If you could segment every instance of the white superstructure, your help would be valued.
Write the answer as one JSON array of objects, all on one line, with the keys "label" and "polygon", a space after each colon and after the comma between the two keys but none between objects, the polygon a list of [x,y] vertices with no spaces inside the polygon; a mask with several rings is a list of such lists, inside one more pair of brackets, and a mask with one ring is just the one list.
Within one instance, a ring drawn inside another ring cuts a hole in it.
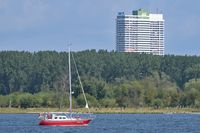
[{"label": "white superstructure", "polygon": [[147,53],[151,53],[155,55],[164,55],[164,22],[163,15],[161,14],[150,14],[142,9],[138,9],[140,10],[133,11],[131,15],[126,15],[122,12],[118,13],[118,15],[116,21],[116,50],[119,52],[132,52]]}]

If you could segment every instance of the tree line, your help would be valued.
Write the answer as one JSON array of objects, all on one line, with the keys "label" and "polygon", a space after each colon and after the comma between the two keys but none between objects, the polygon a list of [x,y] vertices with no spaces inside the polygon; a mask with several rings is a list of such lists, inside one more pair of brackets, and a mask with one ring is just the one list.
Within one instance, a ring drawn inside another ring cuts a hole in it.
[{"label": "tree line", "polygon": [[[88,98],[90,105],[94,107],[151,107],[200,107],[200,56],[177,56],[171,55],[159,56],[148,54],[126,53],[102,50],[86,50],[79,52],[72,52],[76,62],[83,84],[84,89]],[[3,107],[59,107],[68,106],[68,54],[67,52],[45,51],[36,52],[2,51],[0,54],[0,106]],[[73,106],[78,107],[84,106],[84,102],[77,76],[72,61],[72,84],[74,101]]]}]

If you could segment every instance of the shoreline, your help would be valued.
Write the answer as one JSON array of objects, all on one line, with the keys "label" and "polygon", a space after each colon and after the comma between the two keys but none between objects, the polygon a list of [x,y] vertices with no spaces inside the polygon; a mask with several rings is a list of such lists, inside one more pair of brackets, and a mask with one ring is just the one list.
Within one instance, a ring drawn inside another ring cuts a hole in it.
[{"label": "shoreline", "polygon": [[[118,108],[91,108],[90,111],[91,113],[96,114],[200,114],[200,109],[194,108],[161,108],[157,109],[153,108],[141,107],[143,108],[124,108],[126,109]],[[66,112],[70,109],[66,108],[61,109],[55,108],[29,108],[25,109],[19,108],[0,108],[0,114],[35,114],[43,112]],[[74,109],[73,112],[78,112],[87,113],[89,112],[85,109]]]}]

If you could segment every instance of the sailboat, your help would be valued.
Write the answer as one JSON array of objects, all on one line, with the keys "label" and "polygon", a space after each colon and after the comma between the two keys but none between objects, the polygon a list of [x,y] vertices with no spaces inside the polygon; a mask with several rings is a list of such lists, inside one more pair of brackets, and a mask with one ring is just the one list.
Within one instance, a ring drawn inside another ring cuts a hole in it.
[{"label": "sailboat", "polygon": [[49,112],[41,113],[39,114],[39,118],[40,120],[39,125],[44,126],[87,126],[92,120],[92,119],[89,108],[88,104],[84,91],[79,74],[78,70],[77,69],[76,63],[74,59],[73,54],[72,55],[74,63],[78,77],[83,94],[85,100],[86,106],[85,104],[85,108],[87,108],[89,112],[89,117],[85,117],[80,113],[72,112],[72,96],[71,79],[71,67],[70,52],[70,48],[69,46],[69,51],[68,55],[69,65],[69,99],[70,103],[69,112]]}]

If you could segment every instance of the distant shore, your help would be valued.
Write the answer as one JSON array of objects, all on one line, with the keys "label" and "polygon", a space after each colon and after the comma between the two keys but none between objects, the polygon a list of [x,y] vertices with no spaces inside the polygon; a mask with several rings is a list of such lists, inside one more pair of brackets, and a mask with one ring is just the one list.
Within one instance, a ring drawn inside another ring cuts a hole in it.
[{"label": "distant shore", "polygon": [[[120,108],[92,108],[90,109],[91,113],[98,114],[166,114],[183,113],[195,113],[200,114],[200,109],[192,108],[161,108],[157,109],[153,108],[147,108],[141,107],[143,108],[124,108],[126,109]],[[66,112],[70,109],[66,108],[61,109],[55,108],[29,108],[25,109],[19,108],[0,108],[0,112],[1,114],[6,113],[10,114],[15,113],[32,113],[49,112]],[[87,113],[87,110],[85,109],[75,109],[72,111],[76,112],[80,112]]]}]

